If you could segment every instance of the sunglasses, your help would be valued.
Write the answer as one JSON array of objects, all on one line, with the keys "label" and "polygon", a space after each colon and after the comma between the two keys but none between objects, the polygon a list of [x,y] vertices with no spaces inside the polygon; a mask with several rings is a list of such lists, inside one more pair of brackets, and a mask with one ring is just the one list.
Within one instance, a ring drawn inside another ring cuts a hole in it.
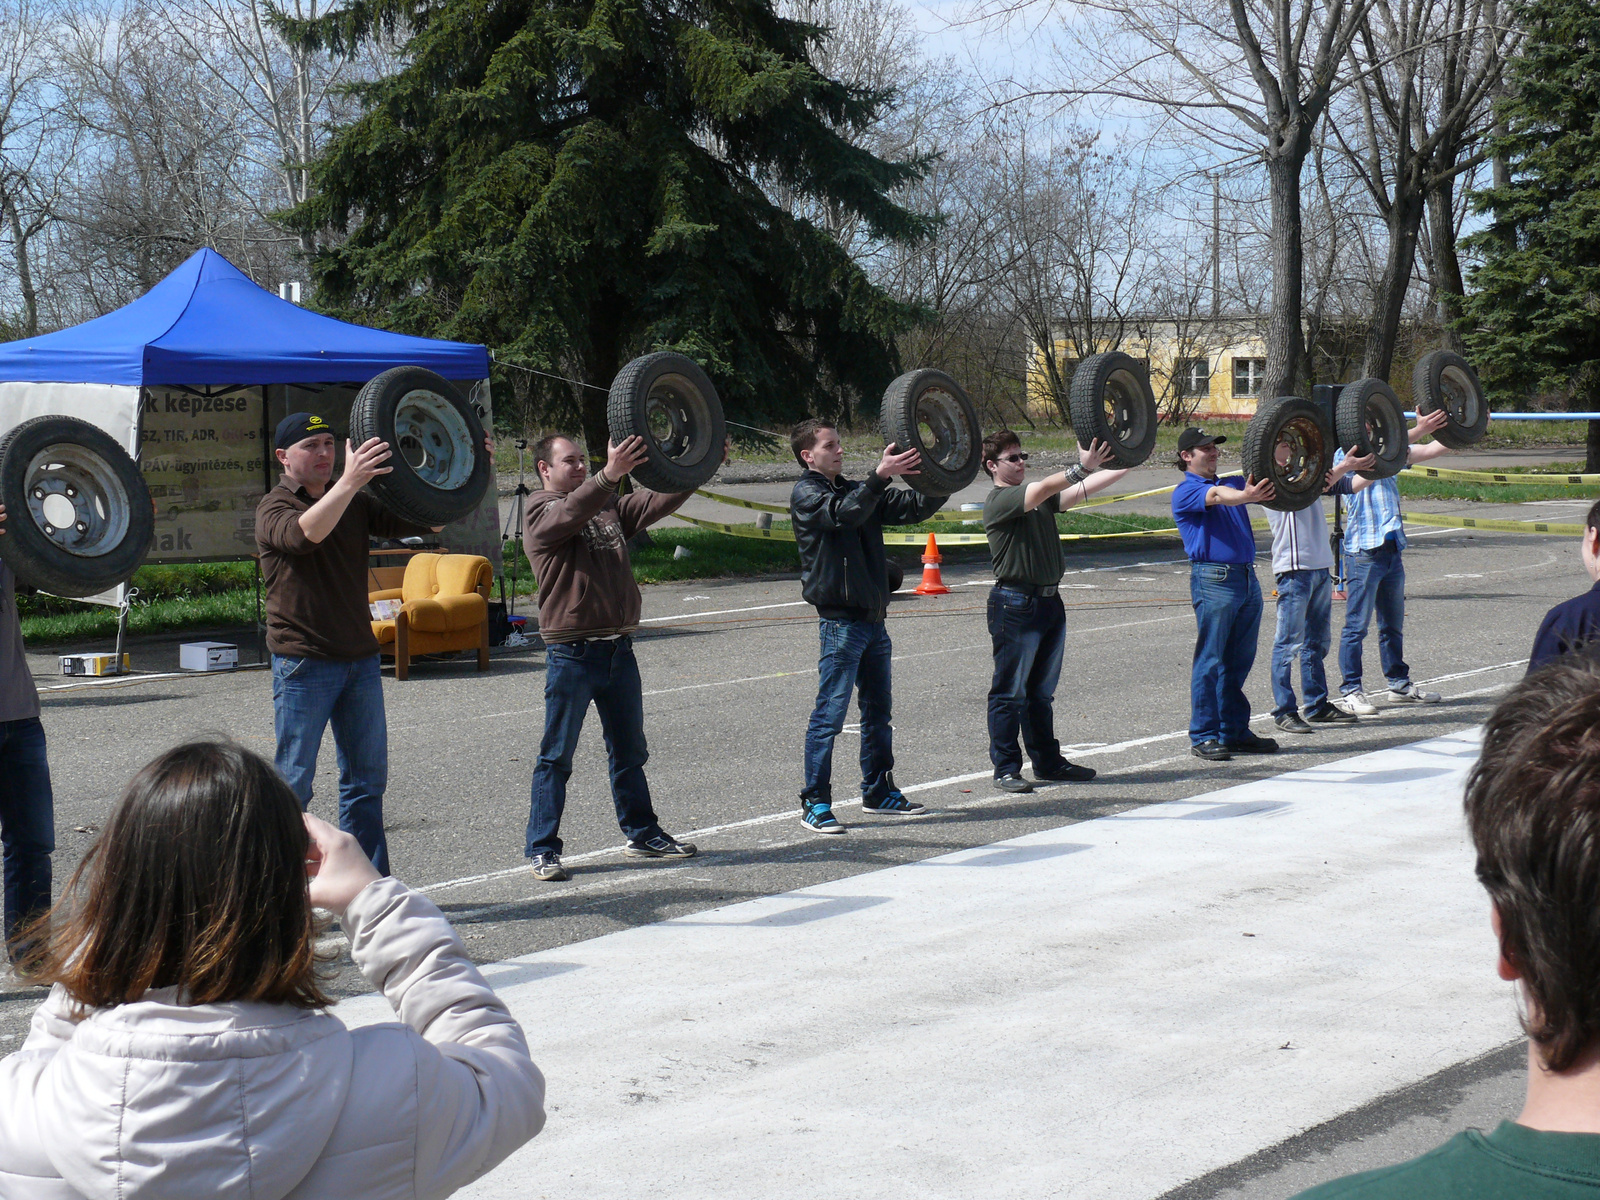
[{"label": "sunglasses", "polygon": [[997,461],[1010,463],[1025,462],[1029,460],[1029,454],[1024,452],[1020,452],[1000,457]]}]

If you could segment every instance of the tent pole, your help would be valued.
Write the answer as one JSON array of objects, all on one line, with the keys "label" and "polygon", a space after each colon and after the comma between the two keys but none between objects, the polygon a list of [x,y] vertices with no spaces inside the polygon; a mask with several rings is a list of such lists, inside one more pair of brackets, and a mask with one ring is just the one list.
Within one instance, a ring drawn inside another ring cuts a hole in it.
[{"label": "tent pole", "polygon": [[113,668],[111,674],[119,675],[124,673],[123,660],[125,639],[129,613],[131,606],[131,597],[134,591],[123,586],[123,593],[120,599]]}]

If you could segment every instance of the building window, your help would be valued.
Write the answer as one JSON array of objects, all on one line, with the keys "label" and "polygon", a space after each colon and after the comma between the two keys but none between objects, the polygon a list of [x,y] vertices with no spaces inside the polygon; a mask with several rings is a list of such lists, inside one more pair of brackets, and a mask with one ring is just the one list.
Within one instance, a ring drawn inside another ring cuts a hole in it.
[{"label": "building window", "polygon": [[1210,391],[1210,367],[1209,360],[1204,358],[1179,359],[1175,365],[1174,374],[1177,381],[1179,395],[1185,397],[1199,397],[1208,396]]},{"label": "building window", "polygon": [[1260,395],[1265,375],[1266,362],[1265,358],[1245,358],[1235,357],[1233,361],[1233,394],[1237,397],[1251,397]]}]

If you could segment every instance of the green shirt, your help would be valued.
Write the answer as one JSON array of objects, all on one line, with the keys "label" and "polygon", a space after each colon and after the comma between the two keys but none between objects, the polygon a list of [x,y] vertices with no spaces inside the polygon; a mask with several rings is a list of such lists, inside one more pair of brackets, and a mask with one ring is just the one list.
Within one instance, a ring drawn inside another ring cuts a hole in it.
[{"label": "green shirt", "polygon": [[1015,486],[993,488],[984,502],[982,518],[989,541],[995,578],[1002,581],[1042,586],[1059,583],[1064,571],[1063,553],[1055,518],[1060,509],[1060,495],[1050,496],[1030,512],[1024,512],[1026,483]]},{"label": "green shirt", "polygon": [[1430,1153],[1404,1163],[1335,1180],[1302,1193],[1295,1200],[1563,1200],[1600,1198],[1600,1135],[1538,1131],[1505,1120],[1490,1136],[1473,1129],[1463,1132]]}]

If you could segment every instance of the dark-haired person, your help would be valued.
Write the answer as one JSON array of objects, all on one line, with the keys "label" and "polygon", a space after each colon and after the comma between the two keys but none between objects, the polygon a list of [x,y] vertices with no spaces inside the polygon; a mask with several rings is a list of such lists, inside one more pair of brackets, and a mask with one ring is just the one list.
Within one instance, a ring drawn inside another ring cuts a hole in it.
[{"label": "dark-haired person", "polygon": [[1242,475],[1217,476],[1218,445],[1228,439],[1191,426],[1179,436],[1178,465],[1186,474],[1173,493],[1171,508],[1191,564],[1191,596],[1198,628],[1192,668],[1190,737],[1192,755],[1211,760],[1227,760],[1237,753],[1274,753],[1278,747],[1274,739],[1258,737],[1249,729],[1250,707],[1242,687],[1254,662],[1263,604],[1255,569],[1255,540],[1245,505],[1271,500],[1275,493],[1271,481],[1247,481]]},{"label": "dark-haired person", "polygon": [[379,646],[372,630],[368,597],[368,537],[404,537],[438,531],[389,514],[363,487],[375,477],[388,473],[389,444],[375,438],[358,447],[347,441],[344,472],[333,481],[337,446],[331,426],[319,415],[302,412],[286,415],[275,432],[275,452],[283,477],[258,503],[255,531],[264,583],[268,650],[271,654],[277,767],[303,804],[309,806],[322,735],[331,723],[339,762],[339,824],[356,838],[381,873],[389,872],[389,855],[383,825],[383,802],[388,770],[386,723],[381,683]]},{"label": "dark-haired person", "polygon": [[[26,970],[17,964],[27,946],[19,936],[24,928],[49,909],[52,892],[52,853],[54,849],[53,795],[38,694],[25,655],[15,592],[15,578],[8,564],[0,558],[0,842],[3,846],[4,932],[7,954],[20,981]],[[0,505],[0,536],[5,534],[6,510]]]},{"label": "dark-haired person", "polygon": [[[53,985],[21,1049],[0,1061],[0,1192],[8,1196],[161,1197],[241,1196],[293,1200],[443,1197],[481,1176],[541,1130],[544,1086],[519,1026],[473,964],[455,931],[430,900],[378,872],[354,838],[301,811],[298,798],[263,759],[236,745],[194,742],[168,751],[135,775],[65,890],[33,969]],[[399,1022],[351,1030],[328,1011],[314,906],[336,914],[356,965],[393,1006]]]},{"label": "dark-haired person", "polygon": [[1566,655],[1519,683],[1499,704],[1485,726],[1480,757],[1468,781],[1464,808],[1476,855],[1476,873],[1491,902],[1490,923],[1498,949],[1498,976],[1519,985],[1522,1024],[1529,1038],[1525,1102],[1515,1121],[1504,1121],[1490,1134],[1468,1129],[1419,1159],[1326,1183],[1302,1194],[1301,1200],[1550,1200],[1600,1197],[1600,906],[1594,901],[1600,886],[1600,745],[1600,665],[1590,655]]},{"label": "dark-haired person", "polygon": [[1561,655],[1581,651],[1600,641],[1600,500],[1588,510],[1580,550],[1583,566],[1594,585],[1587,592],[1553,607],[1544,618],[1536,635],[1530,657],[1529,674]]},{"label": "dark-haired person", "polygon": [[812,418],[795,426],[790,445],[803,472],[791,495],[791,518],[801,561],[803,598],[818,609],[820,638],[819,691],[805,737],[800,821],[815,833],[840,834],[845,830],[832,811],[832,751],[849,709],[852,691],[859,696],[863,807],[868,812],[894,816],[918,816],[927,809],[906,799],[893,780],[891,657],[892,645],[885,623],[889,594],[882,526],[921,523],[941,508],[949,498],[890,488],[892,478],[918,472],[920,453],[887,445],[874,471],[861,483],[842,478],[843,450],[837,427]]},{"label": "dark-haired person", "polygon": [[995,666],[987,703],[988,732],[996,785],[1009,793],[1031,792],[1032,784],[1021,775],[1022,752],[1018,744],[1019,732],[1038,781],[1089,781],[1096,771],[1064,759],[1053,726],[1053,697],[1061,670],[1065,638],[1065,611],[1058,590],[1065,564],[1055,515],[1120,480],[1127,470],[1099,470],[1110,450],[1101,440],[1079,450],[1079,463],[1032,483],[1025,483],[1027,456],[1015,431],[1001,430],[983,441],[983,467],[995,485],[984,501],[983,515],[996,581],[987,600],[987,621]]},{"label": "dark-haired person", "polygon": [[605,736],[614,808],[631,857],[686,858],[695,855],[695,845],[678,841],[662,829],[654,809],[644,768],[649,757],[643,724],[642,686],[631,635],[638,628],[643,600],[632,570],[628,542],[638,533],[676,511],[693,493],[666,494],[638,488],[619,496],[618,484],[648,456],[644,440],[637,436],[609,446],[606,465],[590,477],[584,451],[569,437],[553,434],[535,444],[536,466],[544,488],[528,497],[523,541],[538,585],[540,634],[547,647],[544,730],[532,781],[525,850],[536,879],[561,882],[571,876],[559,858],[564,846],[559,834],[574,753],[590,703],[597,709]]}]

